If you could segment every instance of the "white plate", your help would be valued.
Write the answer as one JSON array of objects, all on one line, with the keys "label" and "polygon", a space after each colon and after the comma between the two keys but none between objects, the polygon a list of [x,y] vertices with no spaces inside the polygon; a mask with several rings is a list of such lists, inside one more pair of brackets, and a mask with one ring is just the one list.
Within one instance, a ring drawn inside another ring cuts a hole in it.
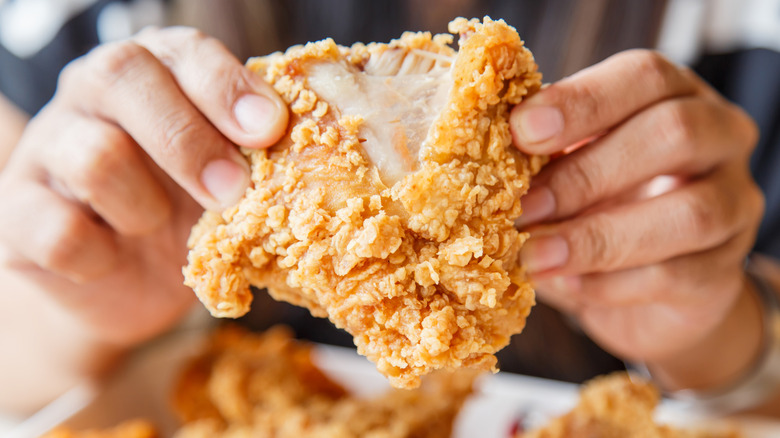
[{"label": "white plate", "polygon": [[[7,438],[34,438],[58,424],[65,423],[77,429],[108,427],[130,418],[147,418],[158,426],[163,436],[170,436],[177,426],[169,407],[169,395],[171,387],[182,363],[200,350],[206,332],[202,330],[181,330],[164,337],[140,350],[110,381],[101,384],[85,383],[66,394],[3,436]],[[456,421],[454,438],[476,437],[505,438],[519,417],[523,417],[532,425],[542,424],[550,418],[567,411],[577,402],[577,385],[507,373],[501,373],[480,379],[476,392],[469,400]],[[322,345],[315,349],[315,362],[334,379],[358,395],[370,395],[386,390],[389,386],[371,363],[351,349]],[[659,420],[676,424],[719,423],[738,424],[748,438],[780,437],[780,422],[766,419],[750,418],[718,419],[694,417],[679,403],[665,401],[659,409]]]}]

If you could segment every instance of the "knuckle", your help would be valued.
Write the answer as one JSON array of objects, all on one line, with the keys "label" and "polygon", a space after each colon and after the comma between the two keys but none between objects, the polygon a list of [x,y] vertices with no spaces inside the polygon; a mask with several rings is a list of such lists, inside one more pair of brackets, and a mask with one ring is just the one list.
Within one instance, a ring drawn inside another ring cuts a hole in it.
[{"label": "knuckle", "polygon": [[74,213],[70,213],[62,217],[60,221],[52,225],[55,227],[45,247],[41,249],[39,263],[43,268],[54,271],[71,271],[77,265],[77,261],[84,251],[89,241],[88,228],[84,218]]},{"label": "knuckle", "polygon": [[676,151],[685,154],[693,154],[697,143],[696,114],[690,107],[681,102],[674,101],[666,105],[660,115],[660,119],[658,125],[658,131],[661,136],[661,141]]},{"label": "knuckle", "polygon": [[213,39],[205,33],[196,28],[181,26],[172,26],[159,31],[155,38],[151,39],[151,44],[153,44],[158,51],[167,53],[170,58],[185,56],[188,54],[198,53],[205,45],[211,44]]},{"label": "knuckle", "polygon": [[756,183],[752,179],[748,189],[746,192],[747,194],[746,198],[748,206],[747,209],[751,218],[751,224],[758,225],[763,218],[766,208],[766,198],[764,193]]},{"label": "knuckle", "polygon": [[57,90],[67,90],[80,79],[83,77],[83,71],[86,65],[85,57],[79,57],[68,63],[61,71],[58,77],[57,86]]},{"label": "knuckle", "polygon": [[763,191],[759,187],[758,185],[753,182],[752,185],[753,189],[752,191],[754,198],[755,206],[755,210],[757,218],[759,222],[764,215],[766,211],[766,197]]},{"label": "knuckle", "polygon": [[98,192],[107,187],[114,176],[121,167],[121,162],[113,152],[111,148],[103,147],[97,149],[90,155],[88,159],[84,160],[83,167],[80,173],[81,186],[87,193],[86,197],[91,199]]},{"label": "knuckle", "polygon": [[740,109],[740,113],[744,116],[742,119],[744,121],[745,131],[745,138],[748,145],[751,152],[755,149],[760,137],[760,130],[756,121],[751,117],[747,115],[744,111]]},{"label": "knuckle", "polygon": [[135,34],[135,38],[141,39],[148,38],[154,38],[166,30],[158,26],[152,25],[148,25],[143,27]]},{"label": "knuckle", "polygon": [[677,68],[658,51],[637,49],[629,52],[627,55],[634,66],[636,77],[643,87],[659,90],[668,90],[672,88],[671,82],[677,73]]},{"label": "knuckle", "polygon": [[736,134],[740,144],[744,145],[746,152],[751,154],[758,142],[760,135],[760,131],[758,126],[754,119],[745,111],[740,107],[736,105],[730,104],[732,110],[730,119],[734,121]]},{"label": "knuckle", "polygon": [[702,190],[695,194],[689,195],[681,204],[678,210],[681,229],[686,229],[691,230],[694,239],[710,242],[721,237],[725,224],[733,221],[733,214],[730,208],[721,208],[722,201],[714,194],[712,190]]},{"label": "knuckle", "polygon": [[104,129],[93,133],[94,137],[85,141],[87,150],[82,153],[82,158],[76,162],[78,168],[74,170],[73,174],[77,184],[84,193],[84,197],[88,198],[106,187],[120,172],[127,162],[124,150],[128,140],[127,136],[123,132],[112,129]]},{"label": "knuckle", "polygon": [[161,29],[154,28],[137,35],[137,40],[157,56],[160,61],[169,66],[178,62],[189,54],[194,53],[211,39],[206,34],[199,30],[194,28],[182,26],[175,26]]},{"label": "knuckle", "polygon": [[[250,88],[244,75],[236,66],[228,64],[220,64],[201,78],[203,89],[212,89],[212,92],[218,94],[210,96],[213,104],[230,111],[233,105],[239,98],[242,91]],[[220,89],[215,89],[208,84],[220,83],[231,84],[233,85]]]},{"label": "knuckle", "polygon": [[151,55],[146,49],[132,41],[121,41],[101,46],[95,49],[87,56],[87,65],[94,73],[97,79],[106,84],[113,84],[133,70],[148,62]]},{"label": "knuckle", "polygon": [[[244,80],[243,73],[243,66],[237,63],[236,64],[228,63],[221,63],[215,65],[205,74],[203,79],[209,83],[213,84],[216,79],[227,84],[237,84]],[[236,87],[227,87],[230,88],[238,88]]]},{"label": "knuckle", "polygon": [[625,258],[616,242],[613,229],[609,221],[603,215],[597,214],[589,217],[579,232],[570,239],[574,244],[581,259],[594,269],[600,271],[610,271],[622,265]]},{"label": "knuckle", "polygon": [[561,204],[559,208],[563,210],[561,214],[568,214],[570,210],[575,209],[578,205],[600,197],[605,191],[603,175],[599,163],[592,163],[585,154],[572,154],[567,160],[565,164],[557,171],[550,173],[549,185],[558,195]]},{"label": "knuckle", "polygon": [[[606,109],[610,108],[609,95],[599,83],[591,82],[578,82],[576,81],[570,84],[572,88],[570,91],[560,90],[555,100],[557,102],[562,102],[567,114],[582,114],[593,120],[601,120]],[[570,96],[576,96],[573,100]]]},{"label": "knuckle", "polygon": [[173,26],[167,28],[162,31],[164,36],[177,39],[183,41],[197,43],[211,38],[208,35],[199,29],[193,27],[183,26]]},{"label": "knuckle", "polygon": [[181,112],[175,112],[161,121],[158,131],[159,138],[158,143],[159,152],[163,159],[172,159],[181,156],[183,151],[190,145],[196,143],[199,138],[206,138],[202,124],[195,120],[189,114],[185,114]]}]

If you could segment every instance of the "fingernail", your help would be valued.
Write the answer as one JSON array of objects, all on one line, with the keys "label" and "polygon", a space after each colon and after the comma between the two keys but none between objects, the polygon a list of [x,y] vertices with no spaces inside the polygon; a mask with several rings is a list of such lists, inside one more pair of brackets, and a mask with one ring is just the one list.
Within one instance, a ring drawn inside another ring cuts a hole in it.
[{"label": "fingernail", "polygon": [[581,289],[581,277],[577,276],[556,276],[554,277],[547,278],[540,280],[534,280],[533,283],[534,288],[545,293],[549,293],[561,295],[578,293]]},{"label": "fingernail", "polygon": [[234,106],[234,114],[241,128],[246,132],[252,135],[260,136],[265,134],[277,116],[277,107],[272,101],[262,95],[252,94],[247,94],[238,99]]},{"label": "fingernail", "polygon": [[247,168],[229,159],[216,159],[207,164],[201,174],[201,180],[204,186],[220,205],[221,208],[226,208],[237,203],[244,194],[249,183],[249,176]]},{"label": "fingernail", "polygon": [[525,143],[538,143],[549,139],[562,132],[564,125],[564,120],[562,112],[558,108],[540,106],[542,107],[530,107],[526,109],[522,109],[516,117],[515,127],[521,138]]},{"label": "fingernail", "polygon": [[540,272],[563,266],[567,262],[569,255],[568,243],[562,237],[555,235],[547,235],[549,236],[532,237],[527,241],[522,250],[522,261],[524,265],[529,273]]},{"label": "fingernail", "polygon": [[552,192],[549,188],[542,186],[531,188],[526,195],[521,198],[521,205],[523,210],[522,214],[515,222],[516,227],[521,228],[534,223],[539,222],[553,215],[555,211],[556,205],[554,196]]}]

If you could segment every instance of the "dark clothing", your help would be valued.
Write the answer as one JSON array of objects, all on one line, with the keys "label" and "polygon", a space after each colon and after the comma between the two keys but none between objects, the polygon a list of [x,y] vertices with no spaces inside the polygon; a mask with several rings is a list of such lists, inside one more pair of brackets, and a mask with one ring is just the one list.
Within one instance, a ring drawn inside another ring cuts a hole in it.
[{"label": "dark clothing", "polygon": [[[486,0],[446,0],[421,2],[416,0],[256,0],[269,2],[278,36],[272,45],[260,43],[235,49],[239,51],[257,50],[261,52],[237,53],[238,58],[262,55],[294,45],[330,37],[343,46],[357,42],[388,41],[408,30],[426,30],[435,33],[447,33],[447,22],[456,16],[502,18],[516,28],[534,54],[547,82],[551,82],[622,50],[638,47],[653,47],[666,0],[590,0],[586,2],[574,0]],[[99,43],[96,23],[101,11],[110,3],[132,3],[132,0],[97,0],[92,6],[67,21],[47,46],[30,58],[19,59],[0,44],[0,92],[29,114],[34,114],[53,96],[59,71],[71,60],[84,54]],[[231,16],[235,15],[236,3],[250,0],[221,0],[221,4],[234,6]],[[167,4],[174,0],[160,0]]]},{"label": "dark clothing", "polygon": [[[552,81],[622,50],[637,47],[653,47],[664,1],[595,0],[586,2],[571,0],[549,0],[484,1],[450,0],[448,10],[429,2],[379,0],[375,1],[345,0],[326,2],[319,0],[271,1],[278,16],[278,29],[285,29],[278,41],[279,47],[269,47],[269,52],[294,44],[331,37],[341,44],[350,44],[356,41],[388,41],[407,29],[445,32],[448,19],[459,15],[500,17],[517,28],[536,57],[546,81]],[[780,171],[780,111],[780,53],[764,50],[751,50],[702,57],[694,69],[727,97],[747,110],[760,126],[761,137],[750,167],[767,198],[767,210],[755,247],[757,251],[780,257]],[[520,373],[577,382],[621,368],[622,363],[601,350],[557,312],[541,304],[532,311],[525,333],[514,337],[511,345],[499,354],[502,369]],[[100,11],[110,0],[101,0],[85,11],[69,20],[50,43],[31,58],[19,59],[0,45],[0,92],[30,114],[36,113],[54,93],[58,71],[70,60],[85,53],[99,42],[94,24]],[[352,345],[351,336],[333,328],[327,321],[312,318],[306,310],[273,301],[266,294],[258,293],[252,312],[241,320],[246,325],[259,329],[280,321],[295,327],[300,336],[317,341],[345,345]],[[243,53],[239,58],[264,53]]]},{"label": "dark clothing", "polygon": [[780,259],[780,53],[763,49],[755,49],[724,54],[704,56],[695,66],[695,70],[727,98],[744,108],[758,124],[761,136],[750,163],[752,174],[766,196],[766,212],[762,222],[754,249],[758,252],[768,254]]}]

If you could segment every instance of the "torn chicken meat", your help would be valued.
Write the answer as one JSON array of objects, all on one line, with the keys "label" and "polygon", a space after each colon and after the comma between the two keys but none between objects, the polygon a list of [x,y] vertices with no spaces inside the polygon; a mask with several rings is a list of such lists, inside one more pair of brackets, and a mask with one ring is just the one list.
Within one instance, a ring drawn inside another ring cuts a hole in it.
[{"label": "torn chicken meat", "polygon": [[222,212],[207,212],[191,232],[189,264],[184,269],[186,282],[215,317],[239,317],[248,311],[252,297],[250,285],[267,289],[274,298],[307,307],[314,316],[325,317],[353,335],[359,352],[374,361],[395,387],[419,386],[420,376],[433,370],[466,367],[495,370],[495,353],[523,328],[535,297],[518,258],[525,236],[512,226],[521,213],[520,198],[528,189],[530,176],[540,169],[544,158],[525,156],[512,147],[508,121],[509,108],[540,88],[541,77],[531,55],[513,28],[500,21],[459,19],[450,22],[450,31],[461,35],[458,52],[449,47],[453,36],[407,33],[390,43],[341,47],[328,39],[249,61],[249,67],[273,86],[291,108],[290,134],[269,150],[244,150],[252,169],[252,185],[237,205]]}]

